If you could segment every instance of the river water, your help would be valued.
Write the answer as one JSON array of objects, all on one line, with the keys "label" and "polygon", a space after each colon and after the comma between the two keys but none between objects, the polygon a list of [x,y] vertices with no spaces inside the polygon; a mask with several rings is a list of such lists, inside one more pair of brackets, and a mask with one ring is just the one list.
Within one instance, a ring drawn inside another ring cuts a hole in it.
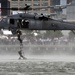
[{"label": "river water", "polygon": [[67,59],[63,60],[62,59],[61,57],[58,61],[58,59],[54,60],[54,58],[52,59],[29,59],[25,60],[11,59],[0,59],[0,75],[75,75],[75,62],[73,57],[71,61],[70,59],[72,58],[65,60]]}]

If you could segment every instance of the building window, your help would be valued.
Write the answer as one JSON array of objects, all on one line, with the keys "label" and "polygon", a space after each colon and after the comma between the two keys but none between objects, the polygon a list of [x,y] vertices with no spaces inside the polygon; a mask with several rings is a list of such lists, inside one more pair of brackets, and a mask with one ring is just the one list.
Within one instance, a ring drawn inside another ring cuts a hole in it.
[{"label": "building window", "polygon": [[24,0],[27,1],[33,1],[31,0]]},{"label": "building window", "polygon": [[41,0],[44,1],[49,1],[47,0]]},{"label": "building window", "polygon": [[60,0],[52,0],[52,4],[55,5],[60,5]]},{"label": "building window", "polygon": [[32,0],[35,1],[41,1],[39,0]]},{"label": "building window", "polygon": [[42,4],[40,5],[44,6],[48,6],[48,2],[42,2]]},{"label": "building window", "polygon": [[14,1],[19,1],[17,0],[11,0]]},{"label": "building window", "polygon": [[18,2],[16,1],[12,1],[11,4],[12,7],[17,7],[18,6]]},{"label": "building window", "polygon": [[40,6],[40,3],[34,3],[33,6]]}]

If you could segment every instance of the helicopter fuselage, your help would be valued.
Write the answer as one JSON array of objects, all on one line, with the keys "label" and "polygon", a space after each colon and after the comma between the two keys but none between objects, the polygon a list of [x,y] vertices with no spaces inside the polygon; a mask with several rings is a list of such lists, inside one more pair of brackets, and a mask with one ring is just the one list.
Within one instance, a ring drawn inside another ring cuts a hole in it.
[{"label": "helicopter fuselage", "polygon": [[41,15],[29,14],[24,14],[26,13],[22,14],[7,16],[7,17],[2,19],[0,22],[0,29],[8,29],[14,31],[16,31],[18,29],[22,29],[35,30],[75,30],[75,25],[71,23],[61,21],[52,19],[44,16],[45,15]]}]

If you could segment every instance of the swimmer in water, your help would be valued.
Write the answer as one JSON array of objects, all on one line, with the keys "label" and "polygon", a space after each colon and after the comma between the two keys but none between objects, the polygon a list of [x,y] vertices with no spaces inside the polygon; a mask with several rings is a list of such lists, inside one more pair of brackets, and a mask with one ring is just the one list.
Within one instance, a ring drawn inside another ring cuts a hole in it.
[{"label": "swimmer in water", "polygon": [[22,50],[18,51],[19,56],[20,55],[19,59],[22,59],[20,58],[26,59],[23,55]]}]

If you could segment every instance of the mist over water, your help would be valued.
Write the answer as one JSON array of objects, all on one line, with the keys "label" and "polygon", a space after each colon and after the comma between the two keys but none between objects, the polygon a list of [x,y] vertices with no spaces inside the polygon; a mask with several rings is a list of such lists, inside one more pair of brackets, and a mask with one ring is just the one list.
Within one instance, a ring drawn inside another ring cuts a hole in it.
[{"label": "mist over water", "polygon": [[37,44],[39,45],[33,44],[26,44],[28,45],[24,44],[23,47],[23,55],[28,59],[26,60],[18,60],[19,56],[18,52],[20,48],[19,46],[21,45],[17,44],[13,45],[9,44],[11,45],[0,45],[0,75],[75,75],[75,48],[73,43],[73,45],[71,44],[66,45],[66,44],[61,45],[53,44],[55,45],[51,44],[48,44],[44,45],[46,44],[41,45]]},{"label": "mist over water", "polygon": [[[75,62],[75,54],[74,56],[75,52],[74,54],[73,50],[69,50],[68,48],[68,51],[60,49],[59,51],[59,49],[57,50],[49,49],[51,50],[41,50],[43,51],[36,49],[36,52],[35,50],[31,50],[27,49],[28,50],[24,49],[24,53],[23,54],[27,59],[28,60],[39,60],[52,61],[60,61],[71,62]],[[12,50],[0,50],[1,51],[0,54],[0,60],[18,60],[19,56],[18,51],[18,49],[14,50],[10,49]],[[54,47],[54,49],[55,49],[55,48]]]},{"label": "mist over water", "polygon": [[[56,61],[71,61],[75,62],[75,49],[74,45],[24,45],[23,50],[23,55],[29,60],[33,60],[31,59],[36,60],[41,60]],[[19,58],[18,50],[19,52],[19,45],[1,45],[0,48],[0,59],[3,60],[7,60],[5,59],[9,60],[7,59],[16,60]]]}]

